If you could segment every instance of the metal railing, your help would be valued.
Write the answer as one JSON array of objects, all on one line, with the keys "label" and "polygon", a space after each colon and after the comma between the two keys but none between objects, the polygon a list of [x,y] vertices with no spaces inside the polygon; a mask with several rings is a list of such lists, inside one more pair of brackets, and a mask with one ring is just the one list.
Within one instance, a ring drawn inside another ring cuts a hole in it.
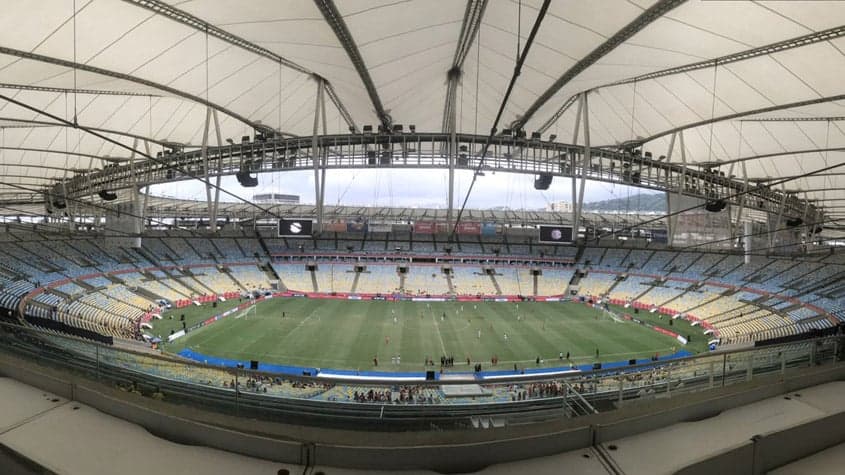
[{"label": "metal railing", "polygon": [[[457,133],[458,154],[454,158],[443,152],[452,141],[450,134],[413,132],[400,134],[372,134],[326,135],[317,137],[317,151],[312,150],[312,137],[270,138],[236,144],[207,148],[207,158],[198,150],[178,151],[135,163],[111,166],[74,177],[53,187],[53,197],[84,198],[104,189],[114,190],[208,176],[229,175],[242,171],[265,172],[313,169],[316,154],[319,168],[332,169],[365,168],[421,168],[444,169],[453,166],[458,169],[477,170],[487,136]],[[669,163],[652,157],[604,149],[591,149],[589,167],[582,167],[583,146],[511,136],[497,136],[492,139],[482,170],[570,177],[584,176],[588,179],[681,193],[704,199],[723,199],[736,204],[742,201],[744,207],[776,212],[782,208],[784,216],[813,217],[816,209],[796,197],[767,187],[748,187],[744,181],[704,169],[693,169],[679,163]],[[738,195],[747,191],[749,199],[740,200]]]},{"label": "metal railing", "polygon": [[[239,415],[320,425],[366,427],[382,430],[415,428],[425,430],[433,424],[440,428],[472,428],[471,418],[485,417],[508,423],[575,417],[611,410],[626,402],[654,398],[666,398],[749,382],[762,376],[783,375],[788,371],[841,362],[845,338],[840,335],[756,348],[705,354],[683,358],[551,377],[519,375],[506,379],[445,380],[409,383],[386,380],[359,382],[329,378],[285,375],[214,366],[153,353],[119,348],[17,325],[0,324],[0,351],[28,358],[95,380],[171,401]],[[474,385],[477,393],[448,398],[440,388],[454,384]]]}]

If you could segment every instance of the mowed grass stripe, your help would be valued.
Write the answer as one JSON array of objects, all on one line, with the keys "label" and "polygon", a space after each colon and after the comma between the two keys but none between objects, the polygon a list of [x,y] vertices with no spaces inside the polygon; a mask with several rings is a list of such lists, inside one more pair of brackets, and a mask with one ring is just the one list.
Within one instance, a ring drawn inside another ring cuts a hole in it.
[{"label": "mowed grass stripe", "polygon": [[[677,340],[631,322],[617,323],[599,310],[575,303],[520,303],[519,308],[513,303],[483,302],[475,303],[447,302],[443,303],[399,302],[291,299],[278,298],[259,303],[247,318],[229,318],[189,334],[166,348],[174,353],[186,346],[205,354],[241,360],[257,359],[264,362],[326,368],[371,369],[373,356],[378,355],[379,369],[422,370],[426,355],[438,362],[445,348],[447,356],[453,356],[464,370],[467,356],[488,366],[491,356],[497,355],[502,366],[518,363],[519,367],[534,367],[533,359],[539,356],[550,365],[559,365],[558,352],[570,353],[573,361],[582,363],[595,361],[595,349],[599,347],[602,361],[616,361],[665,353],[673,346],[680,346]],[[699,328],[687,327],[678,330],[698,331],[696,341],[705,344]],[[401,366],[391,365],[391,356],[401,355]],[[205,308],[209,315],[219,313],[218,309]],[[288,318],[281,319],[281,311],[287,312]],[[479,340],[477,333],[480,328],[482,335]],[[523,318],[516,320],[517,311]]]}]

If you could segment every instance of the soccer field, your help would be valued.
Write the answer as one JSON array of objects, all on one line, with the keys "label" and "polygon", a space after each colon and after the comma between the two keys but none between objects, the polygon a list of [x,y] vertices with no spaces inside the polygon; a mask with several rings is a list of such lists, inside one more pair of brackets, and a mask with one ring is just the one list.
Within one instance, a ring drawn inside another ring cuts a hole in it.
[{"label": "soccer field", "polygon": [[[325,368],[375,370],[373,358],[378,358],[378,370],[421,371],[427,356],[439,366],[440,356],[453,356],[457,368],[466,368],[466,358],[490,368],[490,360],[495,354],[502,369],[537,367],[536,358],[544,359],[543,366],[560,366],[559,353],[570,354],[571,362],[581,364],[599,361],[619,361],[668,354],[681,349],[680,343],[675,339],[629,321],[617,321],[603,311],[582,304],[561,302],[402,302],[328,300],[297,298],[277,298],[268,300],[190,333],[165,347],[167,351],[178,352],[185,348],[207,355],[240,360],[256,359],[262,362]],[[187,308],[170,312],[177,317],[155,322],[156,332],[166,335],[171,328],[181,328],[177,315],[185,314],[188,326],[237,305],[237,301],[229,301],[213,309],[209,306]],[[693,352],[703,351],[705,342],[700,329],[676,320],[670,328],[668,319],[643,312],[638,317],[682,334],[693,336],[692,343],[682,348]],[[399,365],[391,361],[400,356]]]}]

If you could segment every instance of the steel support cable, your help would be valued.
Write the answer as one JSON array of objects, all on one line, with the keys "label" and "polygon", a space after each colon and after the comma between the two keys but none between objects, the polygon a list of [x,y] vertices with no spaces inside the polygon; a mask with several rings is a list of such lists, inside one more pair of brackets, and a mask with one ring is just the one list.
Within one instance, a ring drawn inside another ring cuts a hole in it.
[{"label": "steel support cable", "polygon": [[1,99],[65,124],[71,127],[79,129],[85,132],[140,156],[163,166],[167,169],[175,170],[210,187],[214,188],[235,199],[251,206],[275,218],[281,218],[268,209],[220,187],[180,166],[171,164],[164,160],[159,159],[94,131],[86,127],[75,124],[59,117],[2,94],[0,94]]},{"label": "steel support cable", "polygon": [[[774,181],[766,185],[757,185],[746,190],[737,192],[720,198],[722,200],[730,200],[747,194],[772,188],[778,185],[808,177],[834,169],[845,166],[845,162],[838,164],[824,167],[798,175],[791,176],[783,179]],[[706,204],[699,204],[655,218],[640,222],[635,226],[630,226],[624,227],[615,232],[598,235],[593,239],[597,242],[601,239],[613,234],[651,223],[703,207]]]},{"label": "steel support cable", "polygon": [[[87,201],[79,199],[66,197],[65,200],[105,211],[118,212],[114,209],[91,201]],[[144,220],[148,220],[164,226],[171,226],[171,225],[155,218],[146,217],[126,211],[120,211],[120,214]],[[4,185],[24,191],[35,192],[37,193],[41,191],[40,188],[28,187],[18,184],[0,181],[0,185]],[[195,236],[207,238],[208,236],[200,234],[191,229],[173,225],[178,230],[186,231]],[[121,233],[121,236],[126,236],[133,237],[138,235],[114,229],[110,230]],[[0,204],[0,209],[12,209],[1,204]],[[44,215],[35,215],[39,217]],[[103,229],[109,229],[105,227]]]},{"label": "steel support cable", "polygon": [[[708,245],[734,241],[740,238],[744,238],[760,236],[765,236],[771,234],[775,234],[782,231],[786,231],[805,226],[812,227],[823,225],[828,223],[840,221],[842,219],[830,217],[820,221],[816,221],[798,226],[786,226],[772,230],[761,231],[749,234],[743,234],[739,236],[719,239],[673,248],[680,251],[687,250],[693,250]],[[768,245],[765,249],[772,249],[778,247],[787,247],[796,244],[788,244],[790,245],[777,246],[773,247]]]},{"label": "steel support cable", "polygon": [[536,35],[549,7],[551,0],[544,0],[526,43],[523,51],[516,63],[513,74],[510,81],[489,134],[484,144],[481,155],[461,207],[458,212],[451,232],[449,238],[449,243],[453,242],[458,225],[464,212],[469,198],[479,175],[482,169],[486,155],[488,151],[492,140],[496,133],[498,125],[516,81],[520,74],[524,62]]}]

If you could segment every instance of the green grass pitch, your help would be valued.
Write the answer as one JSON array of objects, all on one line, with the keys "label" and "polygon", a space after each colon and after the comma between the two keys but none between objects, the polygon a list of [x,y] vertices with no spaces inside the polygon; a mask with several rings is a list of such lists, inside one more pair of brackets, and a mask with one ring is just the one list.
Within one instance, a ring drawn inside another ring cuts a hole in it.
[{"label": "green grass pitch", "polygon": [[[537,356],[546,361],[543,366],[562,366],[558,353],[569,353],[574,364],[602,361],[617,361],[667,354],[683,347],[677,340],[632,322],[617,322],[604,312],[581,304],[558,302],[403,302],[325,300],[298,298],[274,298],[188,334],[165,347],[166,351],[177,352],[187,347],[204,354],[239,360],[257,359],[263,362],[325,368],[372,370],[374,356],[379,360],[378,370],[423,371],[425,358],[430,357],[439,366],[440,355],[454,356],[457,369],[466,369],[466,358],[490,368],[491,358],[496,354],[501,369],[536,367]],[[237,305],[238,301],[227,301],[212,309],[210,305],[173,310],[154,322],[154,333],[166,338],[171,329],[181,329],[179,318],[184,313],[187,327]],[[707,347],[701,329],[679,319],[669,324],[669,318],[643,312],[636,317],[693,338],[683,349],[698,353]],[[401,365],[390,362],[395,355],[401,356]],[[629,309],[616,308],[617,313],[632,313]]]}]

